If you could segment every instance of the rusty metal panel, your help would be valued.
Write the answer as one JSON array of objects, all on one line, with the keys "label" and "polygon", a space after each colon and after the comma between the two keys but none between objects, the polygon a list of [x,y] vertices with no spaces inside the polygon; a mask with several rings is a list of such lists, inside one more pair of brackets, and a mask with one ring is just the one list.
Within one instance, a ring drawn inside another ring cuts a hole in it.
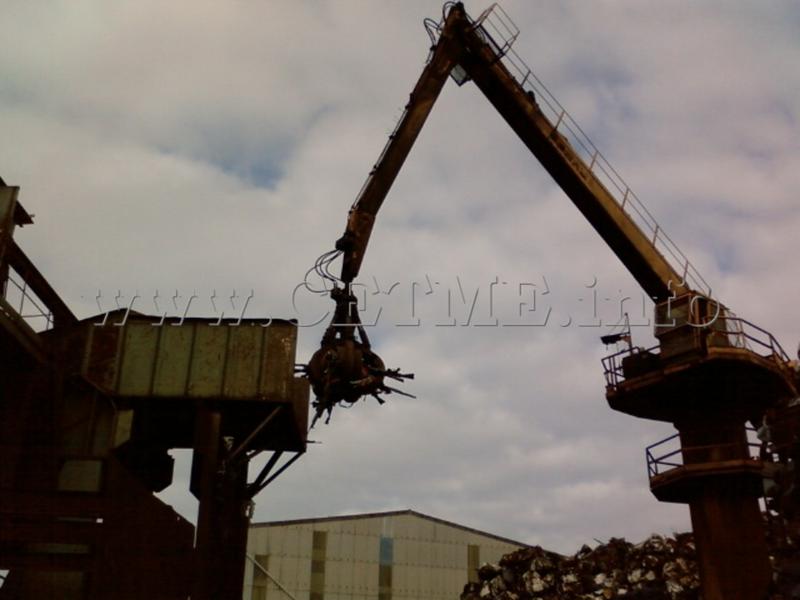
[{"label": "rusty metal panel", "polygon": [[126,325],[125,337],[123,344],[118,386],[119,393],[128,396],[145,396],[150,394],[159,333],[159,329],[146,322],[131,322]]},{"label": "rusty metal panel", "polygon": [[116,389],[116,377],[119,370],[119,359],[121,355],[122,339],[122,328],[109,326],[98,327],[89,325],[87,335],[86,348],[81,366],[81,370],[84,376],[95,385],[109,391]]},{"label": "rusty metal panel", "polygon": [[92,457],[86,458],[69,458],[64,461],[58,475],[58,491],[83,492],[99,493],[102,489],[104,465],[103,460]]},{"label": "rusty metal panel", "polygon": [[298,431],[306,431],[308,428],[309,399],[310,385],[307,379],[294,379],[293,384],[292,402],[295,420]]},{"label": "rusty metal panel", "polygon": [[243,322],[239,327],[210,320],[192,319],[178,326],[168,324],[154,326],[156,320],[140,318],[130,318],[121,328],[110,324],[99,327],[91,326],[87,335],[87,357],[82,366],[83,373],[95,384],[126,397],[261,399],[296,403],[298,423],[305,427],[307,383],[294,377],[294,367],[297,330],[292,322],[274,321],[266,328],[255,322]]},{"label": "rusty metal panel", "polygon": [[132,434],[134,411],[130,409],[118,409],[114,414],[113,432],[110,446],[114,448],[118,447],[129,440]]},{"label": "rusty metal panel", "polygon": [[0,262],[2,262],[7,241],[10,240],[13,234],[14,222],[14,214],[19,187],[14,187],[0,186]]},{"label": "rusty metal panel", "polygon": [[295,375],[296,324],[290,321],[274,320],[266,327],[263,320],[224,321],[220,324],[217,319],[186,319],[181,323],[160,322],[160,318],[134,314],[126,315],[124,310],[109,315],[101,321],[84,321],[72,337],[75,343],[63,344],[66,353],[74,356],[74,367],[96,388],[131,401],[135,413],[145,400],[149,410],[155,410],[159,403],[171,402],[163,419],[157,418],[150,433],[175,447],[187,447],[192,438],[193,421],[176,417],[184,402],[204,399],[227,402],[226,434],[244,440],[278,403],[284,407],[268,430],[261,433],[255,443],[264,448],[298,451],[304,450],[308,421],[309,382]]},{"label": "rusty metal panel", "polygon": [[213,327],[203,324],[196,324],[195,343],[192,352],[187,395],[194,397],[218,397],[222,395],[224,377],[229,327]]},{"label": "rusty metal panel", "polygon": [[158,330],[160,335],[157,360],[155,367],[153,386],[153,396],[182,396],[186,394],[189,377],[196,326],[168,326],[152,327]]},{"label": "rusty metal panel", "polygon": [[255,397],[258,393],[259,376],[261,371],[267,379],[272,376],[272,369],[276,370],[274,375],[285,375],[285,371],[280,366],[273,364],[269,365],[261,362],[264,343],[264,328],[259,326],[230,327],[223,392],[225,397],[236,397],[240,398]]},{"label": "rusty metal panel", "polygon": [[266,328],[266,345],[262,362],[262,369],[265,375],[262,379],[260,386],[261,393],[267,396],[289,397],[294,393],[291,388],[294,384],[293,378],[286,375],[293,373],[296,348],[297,331],[295,325],[289,322],[272,321],[270,326]]}]

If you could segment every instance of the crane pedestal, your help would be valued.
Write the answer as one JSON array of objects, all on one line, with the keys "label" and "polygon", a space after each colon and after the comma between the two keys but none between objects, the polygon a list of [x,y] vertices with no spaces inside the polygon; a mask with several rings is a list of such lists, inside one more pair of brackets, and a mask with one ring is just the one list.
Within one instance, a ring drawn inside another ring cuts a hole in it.
[{"label": "crane pedestal", "polygon": [[772,571],[757,496],[732,492],[731,486],[720,481],[709,484],[689,501],[689,505],[705,599],[734,599],[765,598],[772,576]]},{"label": "crane pedestal", "polygon": [[793,375],[780,348],[769,335],[762,341],[765,352],[754,352],[758,338],[747,329],[748,324],[731,316],[723,316],[711,326],[699,328],[692,322],[698,315],[684,315],[684,321],[660,336],[660,351],[629,349],[605,359],[608,401],[611,408],[634,416],[673,423],[679,433],[647,448],[651,492],[661,501],[689,504],[696,545],[704,598],[708,600],[751,600],[765,597],[772,576],[759,500],[763,492],[764,465],[748,438],[747,421],[759,422],[766,409],[795,394]]},{"label": "crane pedestal", "polygon": [[667,448],[654,454],[655,446],[648,449],[651,491],[661,501],[685,503],[689,505],[705,598],[716,599],[762,598],[773,577],[758,498],[762,495],[764,466],[761,460],[753,457],[753,445],[748,442],[745,422],[736,420],[725,421],[720,414],[718,420],[676,424],[680,433],[667,441],[680,442],[680,457],[676,456]]}]

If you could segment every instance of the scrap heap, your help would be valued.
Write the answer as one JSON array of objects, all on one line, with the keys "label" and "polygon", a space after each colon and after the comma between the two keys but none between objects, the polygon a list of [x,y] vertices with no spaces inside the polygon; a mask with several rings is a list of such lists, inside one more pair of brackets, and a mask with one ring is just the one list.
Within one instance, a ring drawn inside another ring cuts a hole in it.
[{"label": "scrap heap", "polygon": [[[701,591],[695,544],[691,532],[670,537],[654,536],[637,545],[616,537],[592,549],[586,546],[573,556],[562,556],[536,546],[522,549],[503,557],[497,565],[483,565],[478,573],[478,581],[466,585],[461,600],[578,600],[620,598],[635,600],[701,600]],[[766,465],[765,472],[766,511],[762,513],[773,572],[770,600],[800,599],[800,469],[795,467],[800,461],[800,407],[800,400],[768,411],[759,435],[763,442],[761,456]]]},{"label": "scrap heap", "polygon": [[768,412],[759,435],[763,440],[762,453],[767,462],[765,485],[767,511],[765,512],[767,541],[771,548],[776,580],[781,588],[795,594],[787,594],[786,598],[800,598],[800,471],[797,467],[800,462],[800,402],[796,399],[786,405]]},{"label": "scrap heap", "polygon": [[691,534],[680,534],[670,538],[654,535],[636,546],[620,538],[614,538],[594,549],[585,546],[575,555],[566,557],[546,551],[539,547],[524,548],[503,557],[498,565],[484,565],[479,571],[479,582],[467,584],[461,600],[520,600],[524,599],[549,600],[575,600],[624,597],[632,599],[667,600],[697,600],[700,583],[696,560],[696,550]]},{"label": "scrap heap", "polygon": [[[597,600],[623,597],[630,600],[699,600],[701,596],[695,544],[691,532],[668,537],[654,535],[637,545],[616,537],[592,549],[586,546],[573,556],[564,556],[547,551],[538,546],[521,549],[503,557],[497,565],[484,564],[477,573],[479,581],[466,584],[460,600]],[[776,573],[776,589],[771,596],[771,600],[786,600],[800,597],[800,578],[789,573]]]}]

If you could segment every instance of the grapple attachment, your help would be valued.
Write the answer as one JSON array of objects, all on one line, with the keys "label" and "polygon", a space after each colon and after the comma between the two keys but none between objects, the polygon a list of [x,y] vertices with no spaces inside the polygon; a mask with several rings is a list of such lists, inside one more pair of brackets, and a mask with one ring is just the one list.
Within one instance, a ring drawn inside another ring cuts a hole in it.
[{"label": "grapple attachment", "polygon": [[342,288],[336,288],[330,293],[336,304],[335,314],[322,339],[320,346],[304,369],[316,398],[313,402],[315,413],[311,427],[327,411],[326,423],[329,422],[333,408],[337,405],[350,406],[363,397],[370,394],[381,404],[385,403],[380,394],[397,393],[408,396],[411,395],[386,385],[385,378],[401,381],[408,378],[413,378],[413,374],[401,373],[399,369],[387,369],[379,356],[371,350],[369,340],[359,318],[355,297]]}]

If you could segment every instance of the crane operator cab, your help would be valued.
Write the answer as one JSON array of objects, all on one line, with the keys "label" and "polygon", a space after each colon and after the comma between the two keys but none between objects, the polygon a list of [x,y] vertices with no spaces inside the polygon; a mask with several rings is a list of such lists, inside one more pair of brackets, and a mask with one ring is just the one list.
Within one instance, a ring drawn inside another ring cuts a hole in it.
[{"label": "crane operator cab", "polygon": [[656,304],[655,309],[655,335],[659,341],[659,348],[646,350],[639,347],[621,359],[622,372],[625,378],[637,377],[661,368],[672,362],[683,360],[692,353],[703,354],[710,348],[718,348],[742,346],[743,342],[740,320],[735,318],[731,312],[715,299],[697,292],[691,291],[682,295],[670,297]]},{"label": "crane operator cab", "polygon": [[740,326],[729,310],[716,299],[696,292],[691,292],[675,297],[671,297],[657,304],[655,310],[655,335],[660,343],[660,354],[662,359],[667,359],[693,351],[706,349],[711,346],[718,347],[726,347],[736,345],[737,326]]}]

